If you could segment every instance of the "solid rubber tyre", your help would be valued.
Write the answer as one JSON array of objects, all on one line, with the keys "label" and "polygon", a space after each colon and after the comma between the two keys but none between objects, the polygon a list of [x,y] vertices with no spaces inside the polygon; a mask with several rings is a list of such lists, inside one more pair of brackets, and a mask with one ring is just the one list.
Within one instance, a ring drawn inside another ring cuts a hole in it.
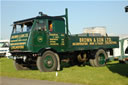
[{"label": "solid rubber tyre", "polygon": [[97,50],[97,52],[95,54],[94,59],[90,59],[89,61],[91,65],[91,66],[95,67],[99,67],[104,66],[106,65],[106,61],[108,57],[106,53],[103,49],[101,49]]},{"label": "solid rubber tyre", "polygon": [[[99,49],[96,53],[95,56],[94,63],[96,67],[106,66],[104,65],[106,65],[106,61],[108,57],[106,53],[103,49]],[[101,59],[102,58],[104,59]],[[100,62],[101,62],[101,63],[100,64]]]},{"label": "solid rubber tyre", "polygon": [[57,53],[56,53],[52,51],[45,51],[41,57],[40,55],[37,59],[37,67],[40,71],[41,72],[50,72],[58,70],[57,69],[58,64],[57,57],[58,56]]}]

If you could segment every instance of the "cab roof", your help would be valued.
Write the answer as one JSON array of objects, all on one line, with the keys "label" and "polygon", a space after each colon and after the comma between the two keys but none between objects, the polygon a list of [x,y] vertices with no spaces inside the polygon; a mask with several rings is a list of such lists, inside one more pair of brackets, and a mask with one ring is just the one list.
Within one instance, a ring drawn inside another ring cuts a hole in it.
[{"label": "cab roof", "polygon": [[15,20],[14,24],[24,23],[29,22],[31,22],[35,19],[45,19],[56,20],[60,20],[64,21],[64,18],[63,18],[59,16],[39,16],[35,17],[22,20],[16,21]]}]

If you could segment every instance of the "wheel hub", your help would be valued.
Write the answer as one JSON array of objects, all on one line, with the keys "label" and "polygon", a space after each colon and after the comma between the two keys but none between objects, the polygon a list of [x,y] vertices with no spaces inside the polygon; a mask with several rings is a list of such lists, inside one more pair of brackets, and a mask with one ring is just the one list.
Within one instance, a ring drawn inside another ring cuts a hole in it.
[{"label": "wheel hub", "polygon": [[51,56],[46,56],[43,63],[44,63],[44,66],[49,69],[49,68],[53,68],[52,67],[54,63],[54,62]]},{"label": "wheel hub", "polygon": [[48,65],[51,65],[52,63],[51,59],[50,61],[49,59],[47,62]]},{"label": "wheel hub", "polygon": [[99,57],[99,64],[105,64],[105,58],[104,54],[100,54]]}]

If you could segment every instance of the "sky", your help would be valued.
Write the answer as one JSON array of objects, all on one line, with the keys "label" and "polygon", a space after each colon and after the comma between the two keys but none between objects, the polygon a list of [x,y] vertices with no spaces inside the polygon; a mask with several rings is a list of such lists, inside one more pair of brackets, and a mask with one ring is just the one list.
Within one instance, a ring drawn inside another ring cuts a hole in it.
[{"label": "sky", "polygon": [[98,0],[84,1],[66,1],[55,1],[51,0],[45,1],[32,1],[28,0],[28,1],[23,0],[17,1],[5,0],[3,0],[0,2],[1,6],[0,15],[1,13],[0,20],[0,39],[9,39],[12,31],[12,25],[14,21],[25,19],[37,16],[39,15],[38,12],[41,11],[46,14],[49,15],[54,16],[63,15],[65,12],[65,8],[68,8],[69,28],[71,34],[75,34],[82,33],[84,28],[91,27],[99,26],[103,26],[106,27],[107,33],[110,34],[128,34],[128,13],[125,13],[124,7],[127,6],[128,6],[128,0],[122,0],[124,1],[119,0],[114,1],[108,0],[103,1]]}]

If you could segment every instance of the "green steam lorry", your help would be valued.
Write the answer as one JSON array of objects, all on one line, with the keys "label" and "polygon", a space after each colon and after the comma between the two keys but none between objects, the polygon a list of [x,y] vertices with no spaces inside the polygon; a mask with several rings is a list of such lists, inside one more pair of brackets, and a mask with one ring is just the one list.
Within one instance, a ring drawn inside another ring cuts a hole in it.
[{"label": "green steam lorry", "polygon": [[76,65],[76,64],[80,65],[84,64],[89,61],[92,66],[96,67],[103,66],[106,64],[106,60],[108,59],[107,52],[109,52],[112,56],[113,52],[112,48],[117,48],[119,47],[118,42],[119,42],[119,38],[105,35],[107,36],[103,36],[97,35],[99,36],[93,36],[87,33],[83,34],[79,34],[71,35],[68,28],[68,12],[66,8],[65,13],[65,15],[57,16],[49,16],[40,12],[40,16],[39,16],[32,18],[27,19],[14,22],[13,29],[10,39],[10,51],[13,57],[15,66],[17,70],[22,70],[33,69],[33,67],[37,67],[41,72],[49,72],[53,71],[60,70],[62,62],[70,63],[72,65]]}]

